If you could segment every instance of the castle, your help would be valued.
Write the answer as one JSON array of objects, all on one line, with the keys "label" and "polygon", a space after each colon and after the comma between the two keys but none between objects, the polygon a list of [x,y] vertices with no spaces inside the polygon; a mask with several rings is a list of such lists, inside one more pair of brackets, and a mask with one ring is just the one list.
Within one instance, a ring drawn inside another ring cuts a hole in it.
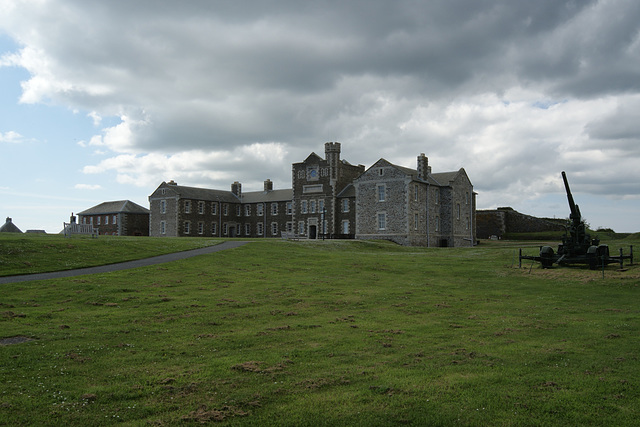
[{"label": "castle", "polygon": [[464,168],[454,172],[433,173],[424,154],[418,156],[416,169],[397,166],[382,158],[366,170],[363,165],[353,165],[341,158],[341,143],[328,141],[325,145],[325,157],[312,153],[303,161],[292,165],[292,189],[274,189],[271,181],[267,178],[262,191],[243,192],[241,182],[233,182],[230,191],[182,186],[172,181],[164,182],[149,196],[150,210],[149,236],[170,236],[259,237],[295,236],[306,239],[332,238],[385,239],[404,245],[451,247],[473,246],[476,241],[476,194]]}]

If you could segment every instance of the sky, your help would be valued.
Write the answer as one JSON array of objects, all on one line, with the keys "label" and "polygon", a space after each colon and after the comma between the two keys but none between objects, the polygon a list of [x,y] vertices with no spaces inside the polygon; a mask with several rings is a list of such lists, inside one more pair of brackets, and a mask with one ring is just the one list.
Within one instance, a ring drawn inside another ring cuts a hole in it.
[{"label": "sky", "polygon": [[57,234],[71,214],[107,201],[128,199],[148,208],[148,196],[164,181],[174,180],[181,185],[225,189],[238,180],[246,191],[262,190],[265,179],[272,179],[275,188],[291,188],[291,163],[303,161],[312,151],[324,157],[324,142],[341,142],[343,160],[368,167],[381,158],[402,166],[415,168],[417,155],[425,152],[434,173],[465,169],[477,193],[477,209],[509,207],[533,216],[567,218],[570,212],[560,172],[566,171],[576,204],[592,228],[605,227],[620,232],[640,232],[640,3],[636,0],[462,0],[240,1],[192,0],[181,2],[157,0],[1,0],[0,5],[0,217],[11,217],[20,230],[41,229]]}]

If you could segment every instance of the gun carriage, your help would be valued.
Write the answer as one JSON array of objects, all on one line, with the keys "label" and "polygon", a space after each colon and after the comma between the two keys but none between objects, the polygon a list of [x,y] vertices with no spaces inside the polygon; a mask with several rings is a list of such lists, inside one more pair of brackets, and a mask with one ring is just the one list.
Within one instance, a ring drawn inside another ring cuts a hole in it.
[{"label": "gun carriage", "polygon": [[524,256],[520,248],[520,264],[523,259],[533,260],[541,263],[543,268],[551,268],[553,264],[562,265],[588,265],[591,270],[613,263],[619,263],[622,269],[623,261],[627,258],[633,265],[633,247],[631,246],[629,255],[624,255],[621,248],[619,256],[611,256],[608,245],[600,243],[598,238],[592,238],[587,232],[587,227],[581,215],[579,207],[574,201],[565,172],[563,170],[562,175],[570,209],[569,225],[565,227],[565,233],[556,253],[551,246],[542,246],[538,256]]}]

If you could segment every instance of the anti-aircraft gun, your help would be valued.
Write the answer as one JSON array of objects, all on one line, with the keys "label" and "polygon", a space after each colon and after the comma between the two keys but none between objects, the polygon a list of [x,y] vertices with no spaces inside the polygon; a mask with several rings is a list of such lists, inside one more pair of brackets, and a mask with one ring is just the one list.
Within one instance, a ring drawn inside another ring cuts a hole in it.
[{"label": "anti-aircraft gun", "polygon": [[538,256],[523,256],[520,249],[520,259],[530,259],[540,262],[544,268],[550,268],[555,264],[561,265],[586,264],[592,269],[605,266],[611,263],[619,263],[622,269],[624,259],[629,259],[631,264],[633,263],[633,247],[630,248],[630,255],[624,257],[621,248],[619,256],[610,256],[608,245],[601,244],[598,238],[592,238],[587,232],[587,227],[582,218],[579,207],[574,201],[565,172],[563,170],[562,175],[570,209],[569,222],[556,254],[551,246],[542,246]]}]

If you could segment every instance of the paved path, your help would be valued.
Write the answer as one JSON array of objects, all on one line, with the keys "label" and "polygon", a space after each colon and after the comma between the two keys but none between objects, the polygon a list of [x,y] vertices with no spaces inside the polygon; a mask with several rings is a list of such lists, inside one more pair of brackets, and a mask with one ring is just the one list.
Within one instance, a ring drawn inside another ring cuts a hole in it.
[{"label": "paved path", "polygon": [[188,258],[196,256],[239,247],[249,243],[245,241],[226,241],[220,244],[197,249],[167,254],[144,259],[100,266],[54,272],[29,274],[28,275],[8,276],[0,277],[0,284],[15,283],[29,281],[71,277],[75,276],[100,273],[105,273],[159,264]]}]

